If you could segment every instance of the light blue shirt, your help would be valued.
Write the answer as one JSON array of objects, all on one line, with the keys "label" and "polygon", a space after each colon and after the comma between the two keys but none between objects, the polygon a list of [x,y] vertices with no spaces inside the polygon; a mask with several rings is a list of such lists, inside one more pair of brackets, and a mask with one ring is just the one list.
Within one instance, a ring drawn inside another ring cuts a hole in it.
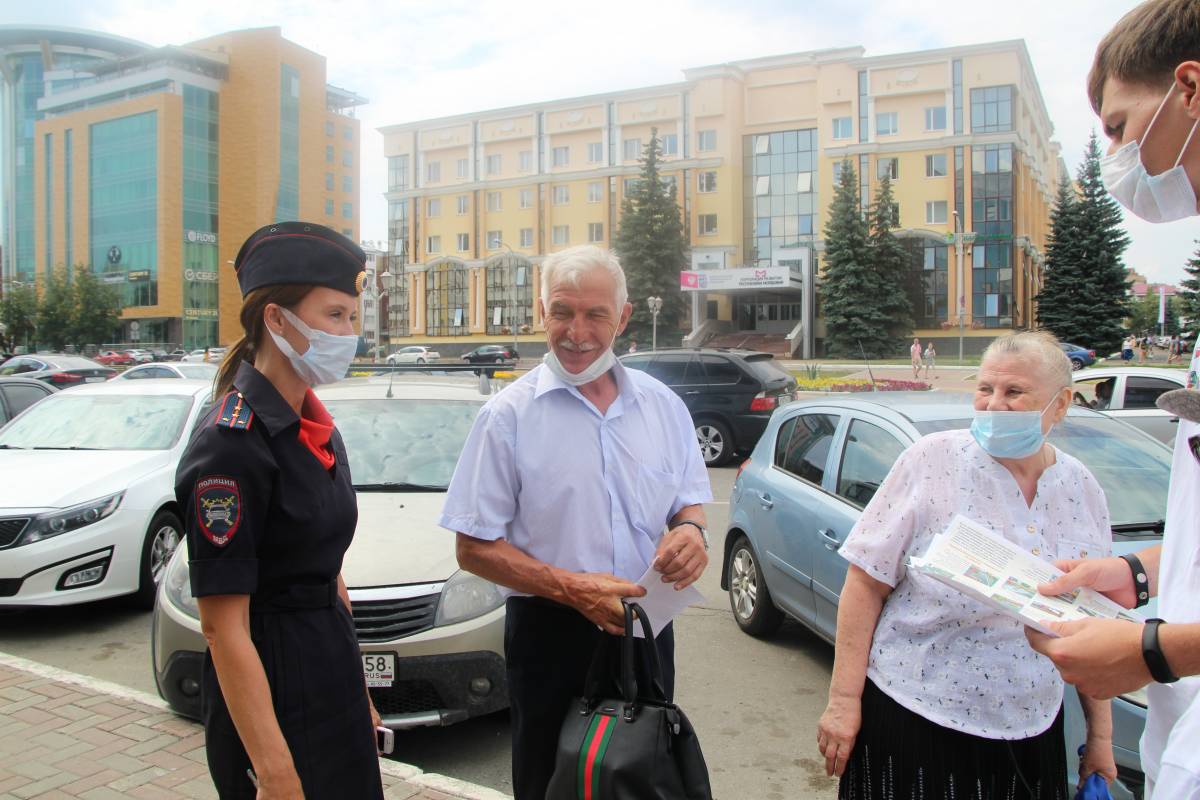
[{"label": "light blue shirt", "polygon": [[503,539],[540,561],[574,572],[608,573],[636,582],[649,567],[668,521],[683,508],[713,499],[690,415],[681,400],[662,383],[640,371],[617,365],[612,370],[618,386],[618,395],[604,415],[578,391],[541,364],[488,401],[480,411],[458,461],[439,522],[442,527],[483,540]]}]

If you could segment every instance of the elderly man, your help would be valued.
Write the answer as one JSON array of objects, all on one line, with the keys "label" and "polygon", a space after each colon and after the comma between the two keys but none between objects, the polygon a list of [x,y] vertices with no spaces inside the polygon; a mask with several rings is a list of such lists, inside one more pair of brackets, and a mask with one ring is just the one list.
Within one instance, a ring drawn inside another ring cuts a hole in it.
[{"label": "elderly man", "polygon": [[[621,599],[645,593],[635,582],[651,567],[679,590],[696,582],[708,563],[703,503],[712,497],[688,411],[675,394],[645,373],[623,368],[612,353],[613,341],[626,327],[632,310],[621,265],[611,252],[585,245],[554,254],[543,263],[540,300],[549,349],[544,362],[490,400],[480,412],[455,470],[439,525],[456,532],[459,566],[502,586],[507,593],[505,651],[512,712],[513,785],[516,800],[542,800],[553,771],[558,733],[571,698],[581,694],[590,659],[603,631],[618,635],[625,627]],[[669,624],[656,639],[669,697],[674,683],[673,632]]]}]

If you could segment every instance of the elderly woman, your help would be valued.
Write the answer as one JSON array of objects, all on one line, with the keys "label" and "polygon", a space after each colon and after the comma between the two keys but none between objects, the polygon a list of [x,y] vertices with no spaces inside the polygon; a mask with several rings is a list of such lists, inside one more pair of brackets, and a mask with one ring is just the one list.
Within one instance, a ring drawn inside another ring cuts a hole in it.
[{"label": "elderly woman", "polygon": [[[839,551],[851,564],[840,600],[834,669],[828,704],[819,722],[818,744],[829,774],[841,776],[839,798],[1015,800],[1067,798],[1062,709],[1063,683],[1050,661],[1030,649],[1019,622],[931,578],[905,569],[906,558],[924,553],[933,536],[945,530],[955,514],[963,514],[1047,561],[1107,553],[1112,539],[1105,497],[1097,481],[1079,461],[1044,442],[1049,430],[1064,418],[1071,401],[1071,365],[1052,335],[1022,332],[996,340],[984,353],[974,397],[975,418],[970,428],[927,435],[902,454]],[[1080,775],[1098,772],[1110,780],[1116,777],[1111,740],[1111,706],[1081,697],[1089,729]]]}]

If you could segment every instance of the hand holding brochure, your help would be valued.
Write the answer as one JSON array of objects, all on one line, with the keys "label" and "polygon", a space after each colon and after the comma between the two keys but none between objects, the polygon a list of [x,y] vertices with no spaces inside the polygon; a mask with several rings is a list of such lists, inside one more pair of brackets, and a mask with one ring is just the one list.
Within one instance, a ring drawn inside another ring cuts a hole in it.
[{"label": "hand holding brochure", "polygon": [[1141,617],[1091,589],[1083,588],[1058,596],[1043,596],[1037,590],[1037,586],[1064,574],[1052,564],[1045,562],[968,518],[958,514],[944,532],[935,536],[923,557],[909,557],[908,567],[959,590],[1037,630],[1052,636],[1057,636],[1046,623],[1072,621],[1091,617],[1142,621]]}]

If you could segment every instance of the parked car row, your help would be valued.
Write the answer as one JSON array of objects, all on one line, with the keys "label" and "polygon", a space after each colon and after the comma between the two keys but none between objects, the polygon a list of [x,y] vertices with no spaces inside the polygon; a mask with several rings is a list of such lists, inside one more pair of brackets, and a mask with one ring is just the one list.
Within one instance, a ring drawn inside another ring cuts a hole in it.
[{"label": "parked car row", "polygon": [[0,376],[19,376],[48,382],[60,388],[64,388],[90,383],[102,383],[117,374],[116,370],[80,356],[53,354],[38,354],[34,355],[17,356],[0,364]]}]

